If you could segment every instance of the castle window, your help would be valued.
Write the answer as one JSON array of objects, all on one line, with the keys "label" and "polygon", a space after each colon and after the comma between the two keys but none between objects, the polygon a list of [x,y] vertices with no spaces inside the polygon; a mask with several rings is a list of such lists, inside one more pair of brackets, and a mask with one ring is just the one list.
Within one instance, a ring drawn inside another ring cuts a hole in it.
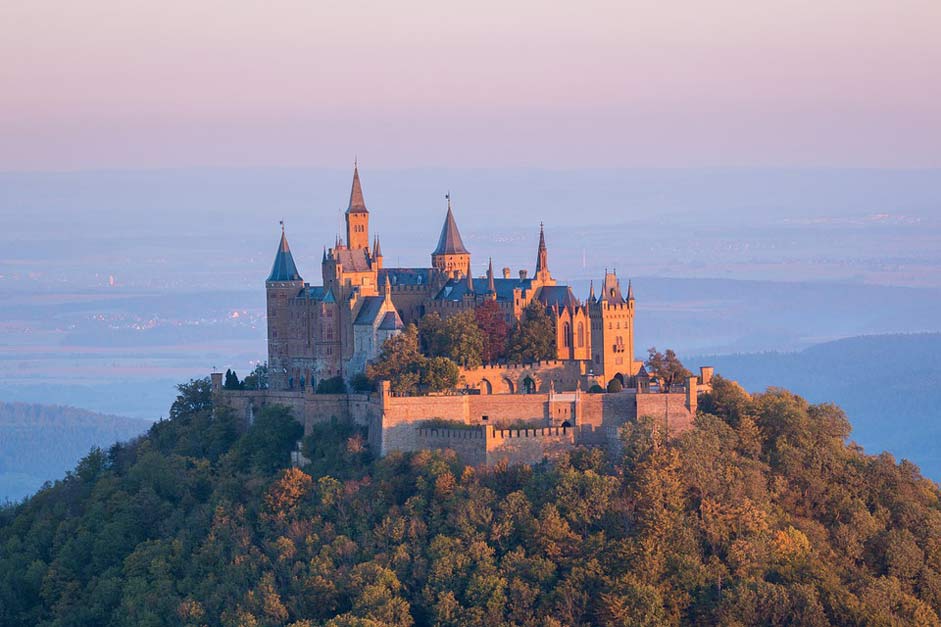
[{"label": "castle window", "polygon": [[570,335],[571,337],[571,331],[570,324],[566,321],[563,325],[563,346],[567,348],[571,346]]},{"label": "castle window", "polygon": [[584,333],[584,326],[582,322],[578,322],[577,333],[578,335],[577,340],[577,344],[579,348],[584,347],[584,342],[585,338]]}]

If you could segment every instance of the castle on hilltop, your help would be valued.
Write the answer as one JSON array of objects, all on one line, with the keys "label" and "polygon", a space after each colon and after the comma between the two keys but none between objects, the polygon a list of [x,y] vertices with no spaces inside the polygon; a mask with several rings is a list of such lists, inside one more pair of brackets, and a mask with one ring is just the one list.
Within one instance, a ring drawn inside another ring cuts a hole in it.
[{"label": "castle on hilltop", "polygon": [[[264,390],[224,390],[220,373],[213,373],[213,388],[223,401],[250,417],[258,407],[271,403],[288,404],[306,425],[338,417],[369,426],[369,442],[380,455],[395,449],[453,448],[471,463],[492,463],[499,460],[534,461],[575,444],[603,444],[615,441],[622,422],[645,415],[661,418],[672,431],[687,428],[695,414],[697,392],[709,384],[711,368],[671,390],[659,390],[634,355],[634,293],[629,281],[625,294],[616,273],[606,271],[596,295],[593,282],[585,303],[551,275],[544,231],[540,224],[534,275],[523,268],[515,277],[507,267],[496,277],[491,259],[485,276],[474,277],[471,268],[471,253],[463,242],[448,194],[445,218],[428,267],[408,268],[386,267],[378,236],[370,239],[369,218],[358,169],[355,165],[346,217],[345,239],[338,235],[331,247],[324,247],[321,263],[322,285],[311,285],[299,275],[283,226],[272,269],[266,281],[269,388]],[[329,379],[353,380],[379,355],[384,342],[433,312],[444,318],[479,307],[489,301],[495,302],[512,328],[534,301],[551,317],[555,330],[555,359],[528,364],[495,363],[461,371],[459,387],[449,394],[400,397],[392,396],[388,382],[380,382],[379,391],[371,394],[315,394],[317,383]],[[615,379],[624,390],[616,394],[586,394],[588,388],[605,387]]]}]

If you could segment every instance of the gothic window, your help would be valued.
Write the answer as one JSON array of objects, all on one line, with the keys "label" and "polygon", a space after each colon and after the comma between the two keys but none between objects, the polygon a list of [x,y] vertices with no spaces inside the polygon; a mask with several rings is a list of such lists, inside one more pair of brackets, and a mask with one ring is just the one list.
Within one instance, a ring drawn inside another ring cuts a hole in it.
[{"label": "gothic window", "polygon": [[571,335],[571,331],[570,324],[566,321],[563,325],[563,346],[567,348],[571,346],[571,342],[570,339]]},{"label": "gothic window", "polygon": [[585,337],[584,330],[584,326],[582,322],[579,322],[577,329],[577,346],[580,348],[584,347]]}]

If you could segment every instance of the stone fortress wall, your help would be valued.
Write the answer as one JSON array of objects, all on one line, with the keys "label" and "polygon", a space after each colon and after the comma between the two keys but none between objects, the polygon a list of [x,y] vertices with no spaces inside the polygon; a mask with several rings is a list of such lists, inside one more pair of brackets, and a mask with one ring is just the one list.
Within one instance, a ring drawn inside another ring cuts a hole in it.
[{"label": "stone fortress wall", "polygon": [[[415,396],[393,396],[387,382],[381,382],[379,391],[371,394],[315,394],[311,391],[255,390],[223,390],[221,373],[212,374],[213,391],[222,402],[231,407],[248,422],[263,406],[277,404],[288,406],[309,432],[314,424],[336,420],[349,421],[367,427],[369,445],[380,457],[394,451],[415,451],[425,449],[453,449],[467,464],[532,463],[557,456],[576,445],[617,446],[620,427],[626,422],[649,416],[662,422],[671,434],[677,434],[691,428],[696,414],[698,393],[709,389],[713,369],[702,367],[699,377],[691,377],[682,388],[667,393],[631,388],[615,393],[588,394],[579,390],[558,393],[552,389],[530,393],[454,394]],[[454,428],[429,426],[436,421],[459,423],[464,427]],[[534,373],[543,381],[553,379],[540,374],[540,369],[519,368],[520,372]]]}]

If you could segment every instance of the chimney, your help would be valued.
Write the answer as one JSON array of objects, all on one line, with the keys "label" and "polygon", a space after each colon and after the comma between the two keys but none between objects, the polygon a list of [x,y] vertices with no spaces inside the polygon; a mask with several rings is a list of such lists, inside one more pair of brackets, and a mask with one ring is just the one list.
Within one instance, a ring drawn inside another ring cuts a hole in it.
[{"label": "chimney", "polygon": [[519,272],[519,276],[521,280],[525,280],[527,278],[528,272],[526,269],[521,269]]},{"label": "chimney", "polygon": [[502,270],[504,280],[505,279],[509,279],[511,275],[511,269],[508,267],[504,267]]}]

